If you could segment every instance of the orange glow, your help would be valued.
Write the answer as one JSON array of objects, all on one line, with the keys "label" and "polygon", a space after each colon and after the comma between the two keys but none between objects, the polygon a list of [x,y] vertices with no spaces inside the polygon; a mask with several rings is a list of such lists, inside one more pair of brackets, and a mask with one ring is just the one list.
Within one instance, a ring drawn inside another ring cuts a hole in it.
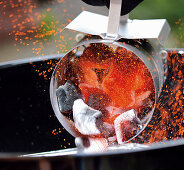
[{"label": "orange glow", "polygon": [[168,57],[168,64],[169,68],[168,77],[167,77],[165,86],[164,86],[160,97],[157,103],[155,112],[151,121],[148,125],[148,126],[143,132],[137,139],[134,140],[137,142],[144,143],[148,143],[157,142],[170,139],[176,139],[183,138],[184,134],[184,79],[184,73],[181,74],[184,64],[184,54],[183,54],[179,56],[176,51],[172,51]]},{"label": "orange glow", "polygon": [[[86,48],[78,61],[79,66],[82,73],[80,75],[80,82],[79,86],[84,97],[86,103],[92,107],[98,110],[104,111],[105,107],[120,108],[124,110],[133,109],[138,110],[139,107],[143,106],[145,102],[152,93],[154,93],[154,86],[152,78],[148,70],[142,61],[137,58],[134,54],[127,50],[123,48],[117,48],[115,51],[107,46],[102,44],[92,44]],[[104,117],[104,121],[112,124],[114,120],[121,113],[116,113],[116,117],[113,112],[113,114],[109,114]],[[98,107],[93,106],[95,104],[89,104],[90,95],[96,96],[96,99],[93,101],[97,103]]]}]

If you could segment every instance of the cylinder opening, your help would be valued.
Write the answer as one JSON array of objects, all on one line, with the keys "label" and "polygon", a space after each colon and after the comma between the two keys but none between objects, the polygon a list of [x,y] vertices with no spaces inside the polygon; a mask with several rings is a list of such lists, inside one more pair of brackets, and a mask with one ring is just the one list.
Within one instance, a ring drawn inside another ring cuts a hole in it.
[{"label": "cylinder opening", "polygon": [[155,106],[159,87],[155,87],[158,82],[158,75],[155,71],[156,67],[153,61],[140,52],[136,52],[134,48],[123,43],[104,40],[93,40],[82,42],[79,44],[62,58],[56,67],[51,80],[50,93],[52,106],[57,117],[62,125],[73,135],[77,137],[104,138],[110,146],[122,144],[134,138],[146,127],[152,116]]}]

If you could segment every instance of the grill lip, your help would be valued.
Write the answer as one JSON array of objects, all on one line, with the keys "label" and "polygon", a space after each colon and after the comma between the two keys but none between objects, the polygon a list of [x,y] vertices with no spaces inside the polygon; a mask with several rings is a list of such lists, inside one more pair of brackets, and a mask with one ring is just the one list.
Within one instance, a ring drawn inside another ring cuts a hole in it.
[{"label": "grill lip", "polygon": [[184,147],[184,139],[178,139],[176,140],[168,140],[164,142],[159,142],[148,145],[148,147],[144,147],[135,149],[121,149],[117,147],[115,150],[109,150],[105,152],[101,152],[87,153],[81,152],[76,148],[59,150],[55,151],[45,152],[22,155],[19,155],[19,157],[24,158],[37,158],[35,159],[42,157],[54,157],[63,156],[82,157],[98,157],[118,155],[122,155],[138,153],[143,152],[159,151],[162,150],[162,151],[174,148],[180,147]]}]

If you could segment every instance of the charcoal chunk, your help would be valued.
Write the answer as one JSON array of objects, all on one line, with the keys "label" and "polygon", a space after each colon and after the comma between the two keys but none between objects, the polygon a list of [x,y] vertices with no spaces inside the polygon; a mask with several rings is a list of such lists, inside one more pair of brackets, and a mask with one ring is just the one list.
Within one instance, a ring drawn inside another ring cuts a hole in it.
[{"label": "charcoal chunk", "polygon": [[77,92],[77,90],[73,84],[68,80],[64,85],[60,86],[59,87],[56,91],[56,94],[58,101],[59,108],[61,112],[64,112],[72,110],[73,105],[75,100],[79,98],[80,98],[80,96]]}]

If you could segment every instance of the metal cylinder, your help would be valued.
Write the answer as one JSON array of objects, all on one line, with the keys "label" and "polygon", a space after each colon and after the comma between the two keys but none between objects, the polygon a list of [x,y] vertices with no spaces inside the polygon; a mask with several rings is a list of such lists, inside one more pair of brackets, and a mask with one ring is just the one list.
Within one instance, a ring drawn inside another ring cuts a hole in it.
[{"label": "metal cylinder", "polygon": [[[113,48],[114,47],[121,47],[131,52],[135,55],[145,64],[149,71],[151,75],[152,79],[154,83],[155,97],[154,105],[147,115],[143,117],[141,121],[143,124],[143,128],[134,136],[127,141],[129,141],[135,137],[142,132],[142,130],[146,127],[150,120],[154,111],[157,100],[162,88],[164,81],[165,71],[163,65],[164,65],[163,60],[160,56],[158,52],[152,48],[152,47],[148,42],[144,41],[140,41],[126,40],[122,39],[118,41],[110,40],[87,38],[87,40],[83,40],[77,44],[74,48],[67,53],[66,56],[80,56],[82,51],[89,45],[92,43],[100,43],[104,44],[109,45]],[[74,123],[69,120],[64,116],[62,115],[60,110],[58,104],[56,93],[56,89],[59,87],[57,77],[58,68],[62,66],[59,63],[56,67],[51,80],[50,88],[50,92],[51,102],[56,116],[60,122],[66,129],[69,133],[76,137],[80,136],[80,133],[76,132]],[[62,58],[60,62],[62,62]]]}]

